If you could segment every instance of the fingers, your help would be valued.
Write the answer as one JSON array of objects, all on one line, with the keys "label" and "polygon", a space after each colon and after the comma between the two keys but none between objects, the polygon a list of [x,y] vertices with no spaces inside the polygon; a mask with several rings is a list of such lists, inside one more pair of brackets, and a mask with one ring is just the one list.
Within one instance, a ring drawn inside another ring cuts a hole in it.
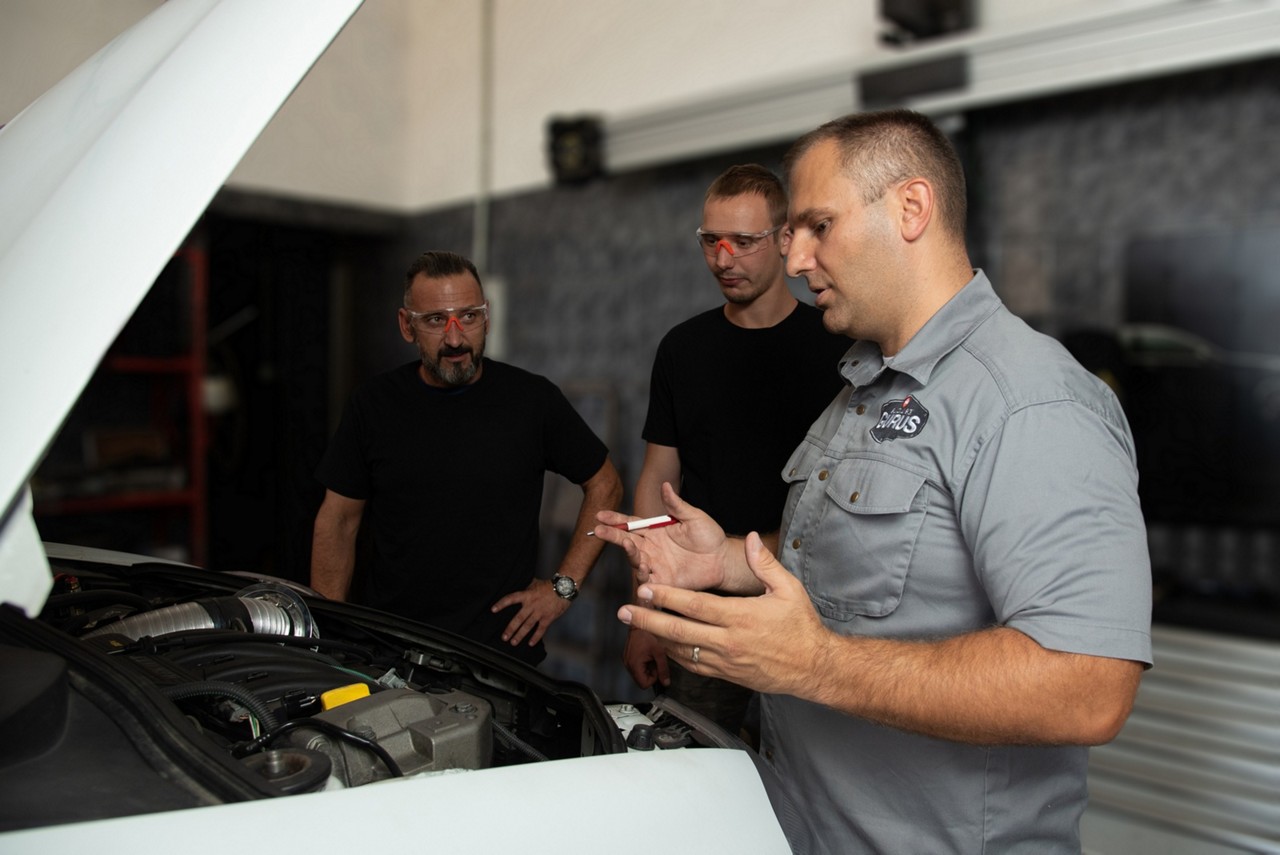
[{"label": "fingers", "polygon": [[661,497],[666,508],[671,512],[673,516],[678,516],[673,511],[680,510],[687,510],[688,506],[680,497],[670,482],[664,481],[661,485]]},{"label": "fingers", "polygon": [[[665,641],[652,659],[658,673],[658,679],[665,685],[670,685],[670,669],[668,657],[673,655],[684,668],[700,674],[707,674],[705,653],[709,646],[708,627],[682,617],[661,612],[657,610],[629,604],[619,608],[618,618],[631,626],[633,630],[652,634]],[[699,662],[695,663],[692,658],[692,650],[696,645],[700,648]]]},{"label": "fingers", "polygon": [[765,586],[766,591],[771,591],[784,581],[783,577],[794,580],[793,576],[779,563],[774,555],[764,544],[758,532],[750,532],[743,543],[748,567]]},{"label": "fingers", "polygon": [[681,520],[687,520],[702,514],[700,510],[682,499],[669,482],[663,482],[661,490],[662,501],[669,515]]},{"label": "fingers", "polygon": [[[657,607],[653,608],[631,604],[622,606],[618,612],[619,619],[633,628],[651,633],[664,641],[690,645],[706,640],[706,629],[715,621],[703,621],[699,615],[709,612],[705,604],[695,604],[696,600],[715,600],[716,596],[647,583],[638,590],[641,599]],[[660,609],[668,608],[678,614],[668,614]],[[684,608],[677,608],[676,603],[682,604]],[[668,644],[664,649],[671,650]]]},{"label": "fingers", "polygon": [[653,661],[656,669],[658,682],[665,687],[670,686],[671,682],[670,669],[668,658],[659,645],[656,645]]},{"label": "fingers", "polygon": [[530,589],[514,592],[503,597],[491,607],[491,611],[496,613],[513,606],[519,606],[518,610],[508,623],[502,634],[502,640],[516,646],[526,641],[531,647],[539,643],[552,623],[567,609],[567,603],[557,598],[551,591],[549,584],[544,581],[535,580]]},{"label": "fingers", "polygon": [[[700,624],[722,627],[728,624],[733,603],[718,595],[649,581],[639,586],[636,593],[644,607],[636,611],[657,612],[658,625],[665,629],[670,625],[661,619],[679,620],[678,616]],[[636,621],[636,625],[646,628],[652,617],[647,615],[641,619],[647,623]],[[654,631],[661,638],[673,638],[666,631]],[[664,611],[676,613],[674,615],[663,615]],[[675,640],[686,640],[681,636]]]},{"label": "fingers", "polygon": [[626,523],[635,517],[618,511],[610,510],[597,511],[596,518],[598,524],[608,526],[614,526]]},{"label": "fingers", "polygon": [[629,632],[622,658],[624,666],[638,687],[646,689],[651,687],[656,679],[656,670],[653,666],[653,660],[650,649],[655,642],[651,635],[637,630]]},{"label": "fingers", "polygon": [[[508,624],[502,635],[503,640],[508,642],[515,646],[520,644],[532,629],[538,626],[538,622],[527,609],[521,609]],[[531,640],[530,644],[536,644],[536,640]]]}]

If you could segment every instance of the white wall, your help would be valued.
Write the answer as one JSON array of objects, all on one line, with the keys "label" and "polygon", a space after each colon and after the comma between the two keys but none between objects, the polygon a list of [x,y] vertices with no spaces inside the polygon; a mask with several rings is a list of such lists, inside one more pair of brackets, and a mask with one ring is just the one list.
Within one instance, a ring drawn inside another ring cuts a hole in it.
[{"label": "white wall", "polygon": [[[544,130],[549,116],[584,113],[623,116],[849,65],[879,54],[876,0],[492,0],[494,53],[491,169],[481,178],[481,44],[483,0],[367,0],[246,156],[228,183],[238,188],[400,212],[416,211],[470,200],[486,184],[497,195],[547,184]],[[30,101],[125,28],[160,4],[158,0],[0,0],[0,121],[8,121]],[[980,3],[979,26],[997,28],[1112,9],[1190,0],[986,0]]]}]

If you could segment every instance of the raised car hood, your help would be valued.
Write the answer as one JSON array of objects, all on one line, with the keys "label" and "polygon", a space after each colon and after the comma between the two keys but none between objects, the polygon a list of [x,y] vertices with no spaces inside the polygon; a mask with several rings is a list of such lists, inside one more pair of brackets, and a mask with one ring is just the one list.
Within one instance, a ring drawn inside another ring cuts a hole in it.
[{"label": "raised car hood", "polygon": [[170,0],[97,53],[0,130],[0,392],[4,422],[0,474],[0,598],[33,613],[41,608],[51,582],[31,511],[27,482],[102,358],[159,273],[253,141],[363,0]]}]

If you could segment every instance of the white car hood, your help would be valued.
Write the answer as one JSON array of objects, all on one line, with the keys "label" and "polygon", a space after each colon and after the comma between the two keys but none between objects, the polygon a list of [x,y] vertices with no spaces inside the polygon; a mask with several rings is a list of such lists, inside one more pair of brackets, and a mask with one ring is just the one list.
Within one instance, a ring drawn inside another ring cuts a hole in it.
[{"label": "white car hood", "polygon": [[0,384],[4,423],[0,475],[0,598],[34,614],[42,606],[52,581],[32,516],[27,482],[108,348],[233,168],[294,88],[359,6],[363,0],[169,0],[96,54],[0,130]]}]

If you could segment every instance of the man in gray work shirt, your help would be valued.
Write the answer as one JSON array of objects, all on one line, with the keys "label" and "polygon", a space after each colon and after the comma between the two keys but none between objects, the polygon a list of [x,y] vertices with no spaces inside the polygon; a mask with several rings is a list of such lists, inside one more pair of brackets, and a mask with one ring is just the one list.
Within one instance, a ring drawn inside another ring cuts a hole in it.
[{"label": "man in gray work shirt", "polygon": [[[728,679],[762,692],[761,748],[805,817],[787,829],[797,850],[836,853],[1079,853],[1078,823],[1086,802],[1087,746],[1111,740],[1125,722],[1150,655],[1150,573],[1131,434],[1115,396],[1053,340],[1033,331],[1004,308],[983,272],[972,270],[964,245],[964,180],[946,136],[919,114],[897,110],[836,119],[800,139],[789,154],[791,245],[787,272],[805,276],[828,329],[859,340],[840,363],[848,385],[814,425],[781,474],[791,484],[775,559],[757,535],[728,539],[711,519],[666,490],[666,508],[681,524],[636,534],[598,526],[595,533],[625,548],[652,609],[623,606],[619,618],[664,640],[667,654],[696,672]],[[709,589],[763,595],[722,597]],[[624,517],[603,512],[605,524]]]}]

